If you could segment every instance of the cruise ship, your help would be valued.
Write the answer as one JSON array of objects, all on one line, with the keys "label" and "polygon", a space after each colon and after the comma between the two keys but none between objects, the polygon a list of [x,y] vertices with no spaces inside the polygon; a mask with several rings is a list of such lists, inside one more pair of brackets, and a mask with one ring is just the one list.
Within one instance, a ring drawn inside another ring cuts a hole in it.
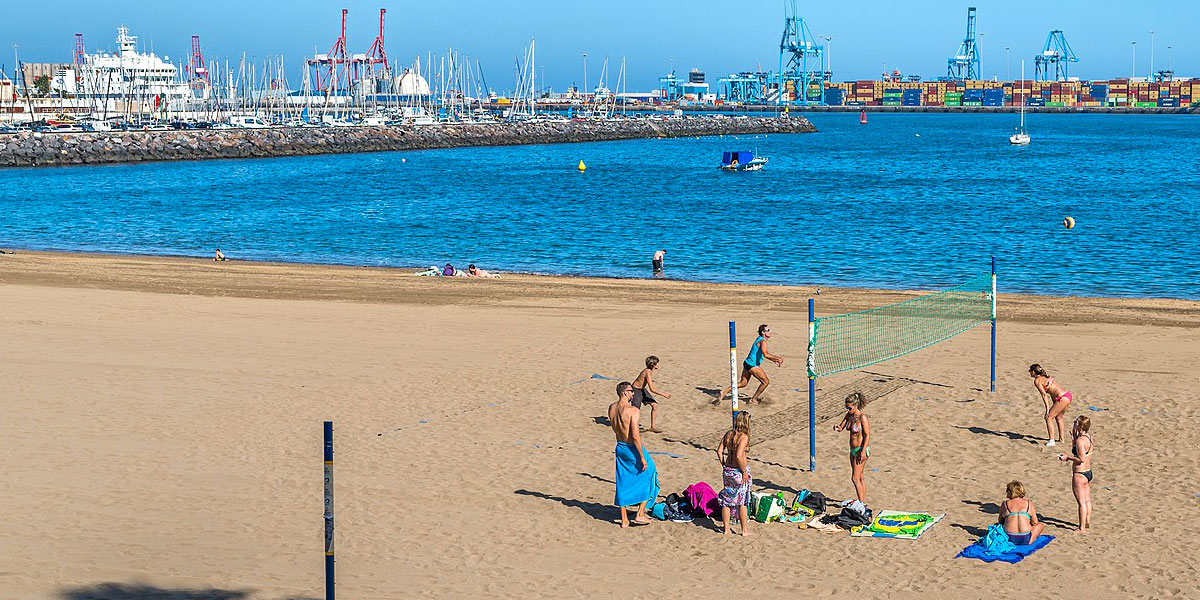
[{"label": "cruise ship", "polygon": [[209,92],[207,85],[194,90],[180,75],[179,69],[166,57],[137,51],[137,36],[131,35],[126,27],[122,26],[117,29],[117,53],[84,54],[79,64],[63,69],[56,73],[51,87],[60,94],[76,99],[89,106],[95,118],[143,115],[187,110],[196,100],[207,99]]}]

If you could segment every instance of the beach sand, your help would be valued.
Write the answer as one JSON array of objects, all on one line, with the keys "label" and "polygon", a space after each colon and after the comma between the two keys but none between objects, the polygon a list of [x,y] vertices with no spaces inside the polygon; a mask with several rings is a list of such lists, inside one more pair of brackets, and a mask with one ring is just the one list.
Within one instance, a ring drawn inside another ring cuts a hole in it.
[{"label": "beach sand", "polygon": [[[549,598],[780,597],[796,593],[824,597],[1196,597],[1198,543],[1190,530],[1200,516],[1200,391],[1200,302],[1000,295],[997,393],[988,393],[988,330],[986,326],[867,371],[914,380],[868,405],[873,435],[867,482],[870,507],[948,514],[917,541],[857,538],[760,524],[751,539],[722,538],[710,522],[661,523],[623,531],[616,524],[612,433],[602,420],[618,379],[633,379],[647,354],[662,357],[655,383],[675,396],[660,403],[662,433],[643,436],[658,465],[664,494],[702,480],[719,488],[720,472],[712,452],[673,440],[693,440],[728,425],[728,406],[710,407],[708,392],[728,385],[727,320],[737,319],[743,349],[760,321],[773,325],[772,351],[787,358],[784,368],[767,367],[773,382],[765,404],[748,408],[758,417],[806,404],[804,363],[809,288],[522,276],[488,280],[413,278],[407,270],[24,252],[0,256],[0,390],[4,447],[0,502],[8,511],[0,552],[0,598],[163,598],[323,598],[321,421],[336,421],[336,548],[339,598]],[[1093,532],[1073,533],[1076,510],[1060,448],[1045,448],[1041,406],[1025,370],[1039,361],[1076,396],[1066,416],[1090,415],[1094,434]],[[818,469],[807,472],[807,435],[801,431],[750,448],[756,490],[818,490],[833,498],[851,497],[845,435],[818,428]],[[1022,479],[1056,541],[1016,566],[953,558],[991,523],[1010,479]],[[835,314],[914,297],[916,293],[822,288],[817,313]],[[853,371],[817,381],[824,391],[871,380]]]}]

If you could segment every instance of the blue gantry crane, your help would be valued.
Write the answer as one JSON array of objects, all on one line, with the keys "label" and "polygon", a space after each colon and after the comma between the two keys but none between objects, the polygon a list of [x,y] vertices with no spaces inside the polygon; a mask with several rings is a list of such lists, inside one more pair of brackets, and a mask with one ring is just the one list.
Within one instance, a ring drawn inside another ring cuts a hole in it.
[{"label": "blue gantry crane", "polygon": [[968,11],[966,35],[955,55],[948,60],[947,80],[961,81],[981,79],[982,75],[976,29],[976,7],[969,7]]},{"label": "blue gantry crane", "polygon": [[1035,57],[1035,79],[1041,81],[1049,80],[1053,69],[1053,81],[1063,81],[1069,79],[1069,63],[1080,62],[1069,45],[1062,30],[1054,30],[1049,33],[1041,53]]},{"label": "blue gantry crane", "polygon": [[822,64],[824,47],[816,42],[816,37],[811,33],[804,20],[799,14],[795,0],[789,0],[785,5],[785,26],[780,45],[780,68],[775,82],[777,86],[775,91],[777,104],[824,104],[824,92],[826,77]]}]

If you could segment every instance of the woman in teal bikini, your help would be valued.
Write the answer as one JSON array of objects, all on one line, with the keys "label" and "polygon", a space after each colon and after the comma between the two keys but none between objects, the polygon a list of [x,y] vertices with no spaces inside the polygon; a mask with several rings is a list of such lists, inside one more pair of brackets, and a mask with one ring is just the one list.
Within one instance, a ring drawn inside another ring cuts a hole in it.
[{"label": "woman in teal bikini", "polygon": [[847,413],[839,424],[835,427],[835,431],[850,430],[850,449],[849,456],[852,473],[852,482],[855,488],[857,499],[865,504],[866,500],[866,488],[864,476],[865,465],[870,455],[870,424],[863,410],[866,404],[865,397],[859,392],[855,392],[845,397],[845,406]]},{"label": "woman in teal bikini", "polygon": [[1039,521],[1033,502],[1025,497],[1026,493],[1022,483],[1018,481],[1011,481],[1006,488],[1006,500],[999,505],[999,522],[1003,527],[1011,542],[1016,545],[1029,545],[1039,537],[1044,528],[1044,524]]},{"label": "woman in teal bikini", "polygon": [[[759,386],[746,403],[751,404],[758,402],[770,383],[768,376],[762,366],[764,358],[782,367],[784,359],[780,356],[768,352],[768,342],[771,336],[771,329],[767,324],[761,324],[758,329],[758,336],[752,344],[748,354],[743,362],[741,376],[737,386],[740,389],[747,386],[752,376],[760,382]],[[718,404],[734,389],[730,387],[722,391],[712,404]]]}]

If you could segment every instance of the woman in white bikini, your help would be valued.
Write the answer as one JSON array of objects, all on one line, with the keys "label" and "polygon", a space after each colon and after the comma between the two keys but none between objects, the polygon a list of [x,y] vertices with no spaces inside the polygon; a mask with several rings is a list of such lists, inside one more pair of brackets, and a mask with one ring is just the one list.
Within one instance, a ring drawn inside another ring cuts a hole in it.
[{"label": "woman in white bikini", "polygon": [[1063,440],[1063,433],[1065,432],[1064,415],[1065,411],[1073,399],[1073,395],[1055,382],[1041,365],[1036,363],[1029,366],[1029,373],[1040,396],[1045,406],[1045,419],[1048,435],[1048,440],[1045,445],[1051,447]]}]

